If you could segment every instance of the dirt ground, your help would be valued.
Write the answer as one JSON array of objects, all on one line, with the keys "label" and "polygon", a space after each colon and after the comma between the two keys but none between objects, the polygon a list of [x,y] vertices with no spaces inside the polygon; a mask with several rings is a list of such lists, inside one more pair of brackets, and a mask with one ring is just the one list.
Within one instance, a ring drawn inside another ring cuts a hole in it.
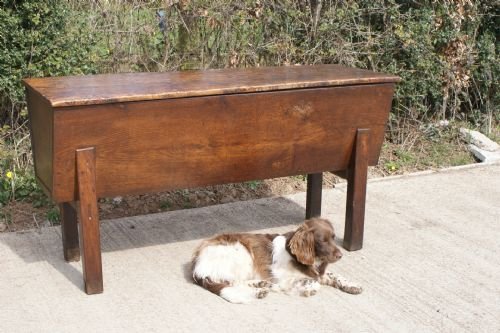
[{"label": "dirt ground", "polygon": [[[306,191],[307,185],[306,176],[292,176],[265,180],[188,189],[138,195],[132,195],[120,197],[99,199],[99,212],[101,220],[130,216],[148,214],[167,211],[207,206],[232,202],[249,200],[266,197],[283,195]],[[14,201],[5,207],[5,212],[9,217],[9,223],[4,223],[6,232],[18,231],[58,224],[58,222],[47,218],[48,207],[34,208],[30,202]],[[323,178],[323,187],[332,188],[336,184],[346,180],[326,171]],[[369,171],[372,178],[381,175],[373,169]]]},{"label": "dirt ground", "polygon": [[[99,199],[99,212],[101,220],[155,213],[160,212],[192,208],[267,197],[284,195],[306,191],[307,183],[305,176],[287,177],[233,184],[219,185],[201,188],[188,189],[138,195]],[[411,150],[405,150],[404,144],[398,144],[384,143],[378,165],[369,169],[369,178],[381,177],[457,165],[474,163],[475,161],[465,149],[463,143],[456,142],[447,146],[435,146],[427,141],[418,142],[421,139],[411,141]],[[36,208],[31,202],[19,201],[13,201],[2,208],[3,221],[0,217],[0,232],[19,231],[53,225],[59,223],[59,215],[57,207],[51,206]],[[332,188],[336,184],[345,180],[329,172],[325,172],[323,179],[323,188]]]}]

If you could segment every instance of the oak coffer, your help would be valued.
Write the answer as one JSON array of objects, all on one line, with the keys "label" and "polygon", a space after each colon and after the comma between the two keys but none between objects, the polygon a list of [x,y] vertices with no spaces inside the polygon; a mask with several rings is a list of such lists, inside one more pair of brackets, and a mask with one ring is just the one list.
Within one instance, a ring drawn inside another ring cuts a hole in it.
[{"label": "oak coffer", "polygon": [[61,208],[64,255],[67,260],[79,260],[81,252],[83,259],[85,289],[89,294],[102,292],[102,275],[97,197],[102,197],[176,189],[302,174],[308,174],[306,217],[319,216],[321,207],[321,180],[323,171],[347,171],[348,184],[345,247],[352,251],[362,246],[367,166],[377,164],[393,96],[394,84],[400,80],[396,76],[333,65],[300,66],[151,73],[137,73],[25,79],[36,177],[46,192]]}]

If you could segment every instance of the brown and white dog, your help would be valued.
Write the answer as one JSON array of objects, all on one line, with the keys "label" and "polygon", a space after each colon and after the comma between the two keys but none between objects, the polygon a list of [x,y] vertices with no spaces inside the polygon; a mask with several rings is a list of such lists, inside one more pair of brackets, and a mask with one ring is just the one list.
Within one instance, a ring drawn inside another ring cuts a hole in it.
[{"label": "brown and white dog", "polygon": [[274,234],[222,234],[202,242],[195,252],[192,261],[192,275],[195,282],[210,291],[233,303],[248,303],[253,299],[266,297],[270,290],[306,296],[314,295],[319,289],[321,285],[328,285],[352,294],[358,294],[362,291],[361,287],[350,284],[344,279],[335,276],[331,273],[326,271],[328,264],[333,263],[341,259],[342,255],[334,242],[335,233],[331,224],[328,220],[317,218],[307,220],[294,232],[290,232],[282,235]]}]

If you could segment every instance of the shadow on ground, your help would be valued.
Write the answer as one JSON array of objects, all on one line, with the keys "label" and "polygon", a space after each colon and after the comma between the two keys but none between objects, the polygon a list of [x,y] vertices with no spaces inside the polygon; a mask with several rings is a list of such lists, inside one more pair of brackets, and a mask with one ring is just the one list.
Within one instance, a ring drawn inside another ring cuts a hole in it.
[{"label": "shadow on ground", "polygon": [[[293,230],[295,224],[299,224],[304,220],[305,208],[286,198],[276,197],[276,198],[257,200],[207,207],[200,209],[192,209],[102,221],[101,226],[101,247],[103,253],[130,250],[138,248],[203,239],[219,233],[242,232],[258,232],[263,229],[289,226],[286,230]],[[82,289],[82,274],[79,265],[72,265],[65,262],[62,253],[62,243],[59,227],[52,227],[24,232],[12,233],[1,238],[0,241],[6,245],[19,257],[26,263],[46,261],[76,286]],[[187,262],[183,267],[186,278],[189,279],[189,265]]]}]

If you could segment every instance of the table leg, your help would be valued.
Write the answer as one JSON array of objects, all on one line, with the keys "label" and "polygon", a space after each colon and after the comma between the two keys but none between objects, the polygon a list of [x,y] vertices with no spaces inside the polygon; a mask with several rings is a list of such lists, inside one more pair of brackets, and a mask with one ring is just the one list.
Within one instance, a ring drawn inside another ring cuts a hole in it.
[{"label": "table leg", "polygon": [[358,250],[362,248],[364,225],[365,205],[368,163],[369,129],[358,129],[357,132],[349,167],[347,171],[347,178],[348,182],[347,189],[346,218],[345,223],[344,246],[347,250],[352,251]]},{"label": "table leg", "polygon": [[307,174],[307,186],[306,209],[306,220],[314,217],[319,217],[321,214],[322,187],[323,173],[316,173],[314,174]]},{"label": "table leg", "polygon": [[79,196],[80,230],[80,240],[82,248],[82,261],[85,290],[86,294],[95,294],[103,292],[102,264],[101,258],[99,221],[96,190],[96,173],[95,148],[87,148],[76,150],[78,190]]},{"label": "table leg", "polygon": [[61,231],[62,235],[63,247],[64,259],[69,262],[74,261],[79,261],[80,259],[79,238],[78,234],[77,213],[74,207],[71,203],[67,202],[59,203],[59,207],[61,216]]}]

